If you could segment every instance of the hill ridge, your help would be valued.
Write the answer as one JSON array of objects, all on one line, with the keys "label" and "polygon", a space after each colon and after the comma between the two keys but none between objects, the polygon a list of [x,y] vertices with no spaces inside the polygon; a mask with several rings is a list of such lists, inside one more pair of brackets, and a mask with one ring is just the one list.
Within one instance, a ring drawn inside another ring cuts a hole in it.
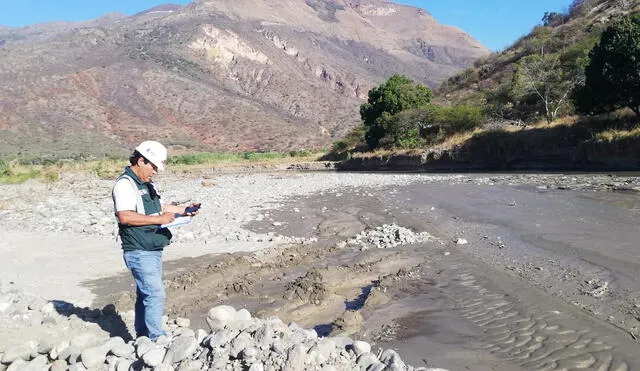
[{"label": "hill ridge", "polygon": [[[379,0],[285,0],[266,2],[218,1],[200,0],[179,8],[163,6],[152,8],[173,10],[157,12],[151,9],[125,18],[111,17],[78,23],[36,25],[20,28],[0,29],[0,77],[6,82],[0,89],[0,157],[71,156],[102,156],[127,150],[138,141],[152,137],[175,147],[193,150],[288,150],[326,146],[358,122],[358,106],[366,97],[368,90],[394,73],[402,73],[432,86],[489,51],[461,30],[438,24],[427,12],[407,6]],[[77,143],[78,135],[85,135],[86,144]],[[395,31],[401,24],[405,31]]]}]

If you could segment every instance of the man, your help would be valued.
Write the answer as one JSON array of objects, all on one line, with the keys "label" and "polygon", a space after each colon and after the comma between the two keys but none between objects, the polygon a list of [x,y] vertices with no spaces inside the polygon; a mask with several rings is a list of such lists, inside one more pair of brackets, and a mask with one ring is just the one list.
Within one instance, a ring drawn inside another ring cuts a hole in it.
[{"label": "man", "polygon": [[185,214],[185,208],[168,204],[161,204],[160,198],[151,181],[158,171],[164,170],[168,150],[160,143],[155,141],[144,141],[136,148],[129,160],[130,164],[117,180],[112,192],[116,217],[117,217],[125,264],[131,272],[136,283],[135,328],[136,336],[146,336],[155,341],[159,337],[165,334],[163,327],[162,318],[164,308],[165,292],[162,279],[162,249],[169,244],[172,236],[170,230],[159,226],[174,221],[176,213]]}]

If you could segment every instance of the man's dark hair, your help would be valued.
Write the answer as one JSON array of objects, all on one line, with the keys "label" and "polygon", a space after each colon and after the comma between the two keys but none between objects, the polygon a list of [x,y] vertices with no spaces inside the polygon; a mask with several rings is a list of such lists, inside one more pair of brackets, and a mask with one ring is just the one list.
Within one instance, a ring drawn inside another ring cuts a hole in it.
[{"label": "man's dark hair", "polygon": [[129,161],[131,165],[136,165],[139,159],[139,158],[143,158],[145,160],[145,164],[147,161],[141,153],[136,150],[135,150],[131,156],[130,155]]}]

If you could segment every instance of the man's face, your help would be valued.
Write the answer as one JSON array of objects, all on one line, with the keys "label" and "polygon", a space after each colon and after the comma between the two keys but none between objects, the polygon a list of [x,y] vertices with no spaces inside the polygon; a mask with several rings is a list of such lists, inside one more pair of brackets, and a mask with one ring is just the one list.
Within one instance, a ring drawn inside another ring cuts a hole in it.
[{"label": "man's face", "polygon": [[140,174],[138,174],[142,181],[145,182],[150,182],[153,176],[157,174],[158,170],[156,166],[154,164],[147,160],[143,158],[139,158],[138,161],[138,165],[140,169]]}]

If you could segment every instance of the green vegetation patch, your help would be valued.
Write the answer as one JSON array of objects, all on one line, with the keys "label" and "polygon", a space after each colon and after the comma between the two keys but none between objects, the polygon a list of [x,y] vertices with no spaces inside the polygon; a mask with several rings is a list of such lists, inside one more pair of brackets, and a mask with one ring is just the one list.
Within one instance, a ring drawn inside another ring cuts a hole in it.
[{"label": "green vegetation patch", "polygon": [[300,151],[278,152],[254,152],[250,151],[244,152],[223,152],[217,153],[213,152],[199,153],[192,153],[170,156],[166,162],[170,165],[197,165],[210,164],[224,162],[258,162],[279,159],[311,157],[318,153],[306,150],[298,150]]},{"label": "green vegetation patch", "polygon": [[36,178],[40,176],[40,170],[17,171],[13,169],[12,165],[8,162],[4,160],[0,159],[0,183],[5,184],[15,184],[22,183],[29,179]]},{"label": "green vegetation patch", "polygon": [[330,152],[325,158],[342,160],[350,158],[352,152],[362,152],[371,150],[418,149],[438,143],[455,134],[472,130],[485,123],[485,116],[483,111],[479,106],[459,105],[450,107],[446,106],[439,106],[431,103],[432,93],[430,89],[421,84],[417,84],[403,75],[394,75],[382,84],[370,90],[368,101],[360,106],[362,125],[355,128],[344,138],[334,143]]}]

